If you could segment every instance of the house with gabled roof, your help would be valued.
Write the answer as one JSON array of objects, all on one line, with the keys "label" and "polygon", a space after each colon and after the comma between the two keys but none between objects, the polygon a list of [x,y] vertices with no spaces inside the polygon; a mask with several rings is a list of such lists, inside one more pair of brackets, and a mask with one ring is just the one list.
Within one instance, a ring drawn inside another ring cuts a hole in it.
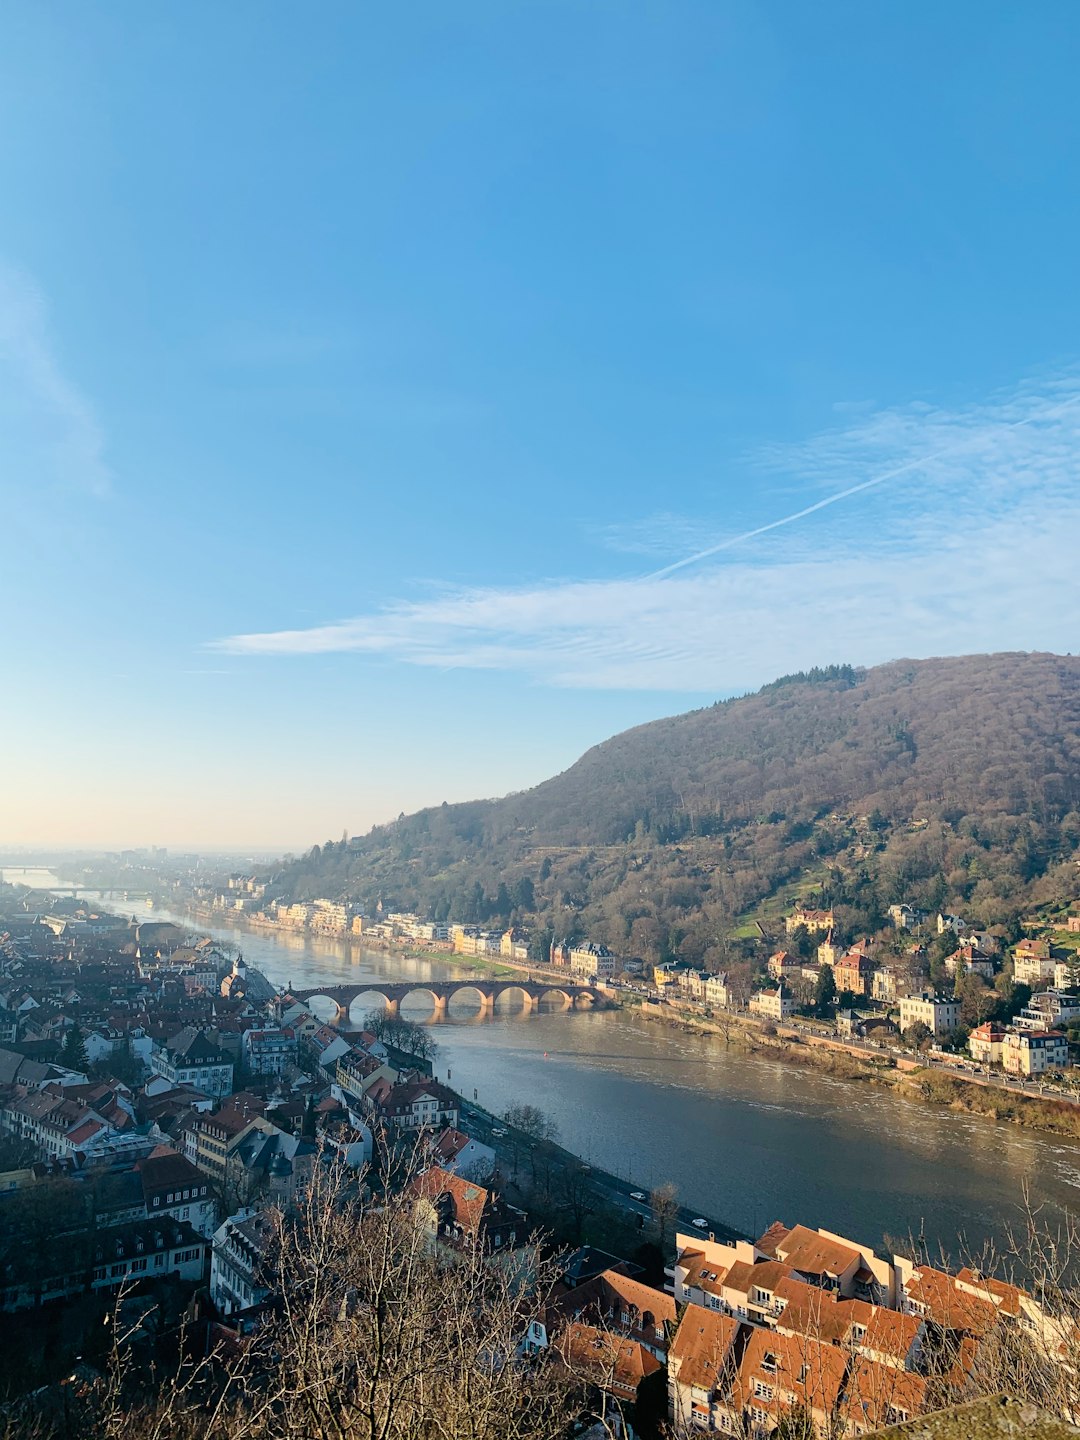
[{"label": "house with gabled roof", "polygon": [[753,1438],[770,1435],[784,1414],[797,1407],[809,1416],[820,1435],[829,1433],[841,1401],[848,1362],[846,1351],[802,1335],[784,1335],[757,1328],[750,1330],[735,1378],[729,1409],[733,1422],[745,1423]]},{"label": "house with gabled roof", "polygon": [[666,1359],[669,1342],[675,1331],[677,1315],[675,1302],[671,1296],[615,1269],[608,1269],[572,1289],[554,1296],[549,1307],[548,1321],[549,1331],[556,1332],[571,1319],[601,1325],[633,1340],[647,1348],[662,1362]]},{"label": "house with gabled roof", "polygon": [[457,1248],[480,1246],[490,1253],[512,1248],[526,1239],[527,1219],[524,1212],[506,1204],[494,1191],[434,1164],[412,1180],[407,1190],[414,1200],[416,1214],[427,1227],[432,1240]]},{"label": "house with gabled roof", "polygon": [[838,1416],[844,1427],[844,1435],[862,1436],[873,1433],[884,1427],[902,1423],[924,1412],[927,1401],[927,1381],[923,1376],[882,1364],[860,1355],[852,1363],[845,1382],[843,1397],[838,1408]]},{"label": "house with gabled roof", "polygon": [[735,1318],[690,1306],[684,1311],[668,1355],[668,1389],[670,1414],[677,1424],[688,1429],[722,1430],[728,1427],[722,1423],[732,1411],[732,1390],[746,1333]]},{"label": "house with gabled roof", "polygon": [[663,1366],[648,1348],[621,1334],[580,1322],[572,1322],[559,1335],[554,1347],[557,1354],[576,1379],[616,1399],[622,1405],[639,1403],[643,1397],[643,1390],[649,1381],[661,1375]]}]

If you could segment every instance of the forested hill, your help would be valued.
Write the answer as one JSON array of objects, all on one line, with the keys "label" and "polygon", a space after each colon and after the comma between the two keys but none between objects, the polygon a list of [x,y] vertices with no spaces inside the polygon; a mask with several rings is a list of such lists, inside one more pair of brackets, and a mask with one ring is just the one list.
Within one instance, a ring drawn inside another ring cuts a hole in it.
[{"label": "forested hill", "polygon": [[867,670],[838,666],[782,678],[755,694],[631,729],[591,749],[570,769],[533,789],[504,798],[427,809],[350,841],[319,846],[275,876],[279,892],[295,897],[332,896],[470,921],[518,919],[539,929],[604,939],[616,949],[707,956],[749,910],[767,897],[816,885],[857,924],[870,924],[893,900],[959,908],[988,925],[1077,882],[1073,859],[1080,846],[1080,657],[1010,653],[892,663]]}]

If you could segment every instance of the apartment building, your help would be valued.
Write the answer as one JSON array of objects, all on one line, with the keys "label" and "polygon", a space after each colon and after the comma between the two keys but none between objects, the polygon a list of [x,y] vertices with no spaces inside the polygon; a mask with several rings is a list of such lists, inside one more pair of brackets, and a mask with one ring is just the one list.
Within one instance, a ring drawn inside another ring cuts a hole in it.
[{"label": "apartment building", "polygon": [[1037,1076],[1051,1070],[1068,1067],[1069,1061],[1067,1037],[1059,1032],[1047,1030],[1012,1030],[1006,1034],[1002,1051],[1002,1064],[1006,1073],[1027,1077]]},{"label": "apartment building", "polygon": [[902,1033],[916,1023],[924,1024],[935,1038],[947,1034],[959,1025],[961,1016],[961,1005],[959,1000],[925,991],[919,995],[902,997],[899,1002],[900,1014],[900,1028]]},{"label": "apartment building", "polygon": [[751,995],[749,1002],[749,1011],[763,1018],[779,1022],[788,1019],[795,1011],[795,999],[781,984],[774,989],[764,989]]}]

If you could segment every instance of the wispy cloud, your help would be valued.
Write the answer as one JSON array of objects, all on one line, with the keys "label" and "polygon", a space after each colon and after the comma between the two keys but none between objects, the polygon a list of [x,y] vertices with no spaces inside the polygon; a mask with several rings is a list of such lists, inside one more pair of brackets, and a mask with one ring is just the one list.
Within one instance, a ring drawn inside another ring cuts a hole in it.
[{"label": "wispy cloud", "polygon": [[43,296],[30,276],[0,261],[0,452],[3,456],[0,481],[17,494],[48,491],[79,492],[103,499],[112,492],[112,476],[105,458],[104,435],[92,405],[64,371],[51,342]]},{"label": "wispy cloud", "polygon": [[[643,578],[472,589],[395,603],[373,614],[304,629],[230,637],[215,648],[245,655],[304,655],[351,652],[419,665],[504,670],[553,686],[730,692],[760,683],[785,670],[834,659],[871,663],[896,656],[998,649],[1075,649],[1080,583],[1073,551],[1080,528],[1080,382],[1061,379],[958,411],[921,407],[861,414],[845,427],[800,446],[764,453],[760,463],[801,483],[806,502],[706,546]],[[864,504],[864,492],[877,490],[876,504],[855,529],[817,527],[811,517]],[[760,537],[810,521],[816,548],[761,548]]]}]

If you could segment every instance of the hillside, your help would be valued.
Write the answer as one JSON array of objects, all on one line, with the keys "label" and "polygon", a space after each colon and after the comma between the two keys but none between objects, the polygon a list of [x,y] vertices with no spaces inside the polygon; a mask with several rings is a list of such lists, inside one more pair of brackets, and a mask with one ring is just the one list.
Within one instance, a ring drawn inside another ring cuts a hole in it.
[{"label": "hillside", "polygon": [[841,666],[784,678],[753,694],[627,731],[589,750],[573,767],[533,789],[501,799],[427,809],[349,842],[318,847],[276,875],[280,892],[299,898],[326,894],[475,921],[514,917],[560,934],[585,932],[618,948],[652,956],[675,949],[694,958],[722,955],[743,916],[764,900],[817,886],[853,926],[870,926],[894,900],[960,908],[985,925],[1010,919],[1031,903],[1073,888],[1080,835],[1080,657],[1012,653],[892,663],[864,671]]}]

